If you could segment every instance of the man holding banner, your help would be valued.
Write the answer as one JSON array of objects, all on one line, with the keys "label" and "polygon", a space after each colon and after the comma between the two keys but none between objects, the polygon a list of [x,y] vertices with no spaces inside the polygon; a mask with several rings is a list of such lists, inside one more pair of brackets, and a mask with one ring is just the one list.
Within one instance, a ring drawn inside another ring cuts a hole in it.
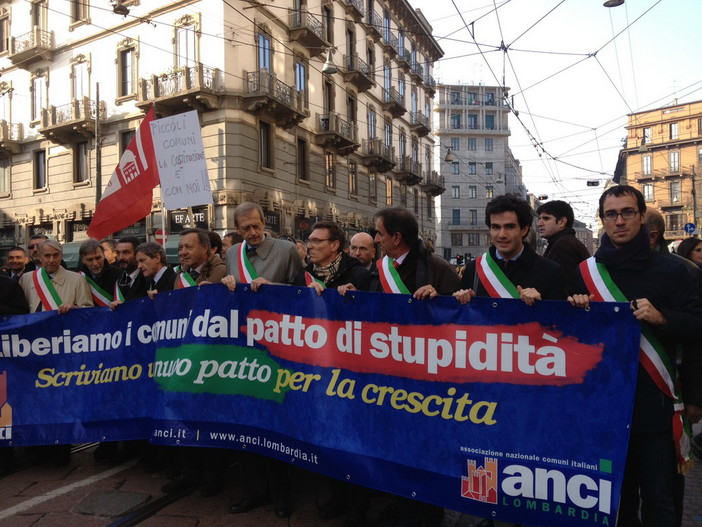
[{"label": "man holding banner", "polygon": [[219,283],[226,274],[225,264],[218,254],[212,253],[210,238],[207,232],[201,229],[193,228],[184,230],[180,234],[178,253],[181,265],[176,282],[176,288],[186,287],[203,283]]},{"label": "man holding banner", "polygon": [[683,265],[650,250],[648,233],[644,225],[645,201],[640,191],[628,185],[617,185],[606,190],[600,198],[598,211],[606,230],[596,255],[579,265],[583,282],[579,288],[589,294],[575,294],[568,299],[574,306],[587,307],[593,301],[612,301],[629,302],[633,314],[641,323],[642,331],[640,345],[639,368],[627,461],[625,469],[618,523],[621,527],[640,525],[644,527],[672,527],[676,525],[676,510],[674,500],[674,480],[678,471],[683,473],[690,464],[688,428],[675,370],[676,351],[681,343],[699,340],[702,336],[702,305],[696,295],[696,289]]},{"label": "man holding banner", "polygon": [[104,250],[100,242],[96,240],[90,239],[82,243],[79,249],[79,256],[81,257],[82,265],[81,271],[89,285],[94,304],[100,306],[108,306],[114,299],[114,291],[115,285],[119,277],[119,270],[115,267],[109,265],[104,255]]},{"label": "man holding banner", "polygon": [[486,208],[485,221],[490,230],[492,245],[488,252],[467,264],[459,290],[453,295],[462,303],[467,303],[475,296],[499,298],[518,298],[530,305],[540,299],[557,300],[564,300],[566,296],[563,274],[560,265],[538,255],[524,240],[530,230],[533,218],[532,209],[526,201],[511,195],[498,196],[489,202]]}]

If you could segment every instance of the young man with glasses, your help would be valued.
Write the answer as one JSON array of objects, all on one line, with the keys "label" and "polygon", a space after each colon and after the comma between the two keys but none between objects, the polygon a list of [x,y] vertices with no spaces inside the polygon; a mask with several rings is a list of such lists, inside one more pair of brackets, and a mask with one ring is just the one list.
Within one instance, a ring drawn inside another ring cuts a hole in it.
[{"label": "young man with glasses", "polygon": [[[652,350],[640,364],[635,396],[634,410],[618,520],[618,526],[641,525],[645,527],[675,527],[678,521],[675,498],[677,473],[688,467],[689,459],[685,437],[675,431],[682,429],[681,400],[676,390],[677,376],[674,366],[678,348],[686,343],[698,341],[702,336],[702,308],[695,285],[682,263],[665,257],[651,250],[644,217],[646,210],[644,198],[640,191],[628,185],[617,185],[606,190],[599,199],[599,214],[605,230],[600,247],[594,256],[581,264],[580,273],[583,279],[580,288],[581,294],[572,295],[568,300],[577,307],[586,307],[594,300],[628,301],[633,315],[649,330],[652,337],[642,337],[642,349]],[[701,383],[701,377],[691,382]],[[594,284],[610,284],[603,287]]]}]

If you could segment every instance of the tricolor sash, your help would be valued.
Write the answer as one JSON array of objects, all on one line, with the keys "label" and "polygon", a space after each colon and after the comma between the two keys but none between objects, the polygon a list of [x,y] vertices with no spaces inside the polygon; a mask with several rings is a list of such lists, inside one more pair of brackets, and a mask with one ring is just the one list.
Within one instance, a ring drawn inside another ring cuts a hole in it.
[{"label": "tricolor sash", "polygon": [[[681,472],[688,468],[690,462],[690,432],[689,425],[684,416],[684,404],[677,385],[675,369],[662,345],[654,335],[647,323],[641,321],[641,331],[639,359],[643,367],[662,393],[674,401],[673,429],[679,468]],[[580,263],[580,270],[589,292],[593,295],[595,301],[622,302],[629,301],[612,279],[605,265],[596,262],[595,257],[591,257]]]},{"label": "tricolor sash", "polygon": [[103,289],[92,279],[84,272],[80,271],[79,274],[83,276],[86,280],[89,285],[92,297],[95,304],[99,306],[107,306],[113,301],[113,297]]},{"label": "tricolor sash", "polygon": [[178,275],[175,285],[175,289],[178,289],[182,288],[195,286],[197,285],[195,279],[193,279],[189,272],[185,271],[181,271]]},{"label": "tricolor sash", "polygon": [[242,283],[250,283],[255,279],[259,277],[248,257],[247,252],[248,247],[247,242],[241,242],[239,252],[237,256],[237,265],[240,279]]},{"label": "tricolor sash", "polygon": [[33,272],[32,276],[35,288],[40,299],[44,311],[58,310],[56,309],[63,303],[55,288],[46,270],[43,267]]},{"label": "tricolor sash", "polygon": [[388,256],[385,256],[376,262],[383,291],[387,293],[404,294],[410,294],[409,290],[403,282],[398,273],[394,265],[394,259]]},{"label": "tricolor sash", "polygon": [[488,251],[476,259],[476,272],[481,283],[491,298],[506,298],[519,299],[520,297],[518,290],[512,282],[507,277],[490,253]]},{"label": "tricolor sash", "polygon": [[118,282],[115,282],[114,289],[114,300],[117,301],[124,303],[125,299],[125,298],[120,287]]},{"label": "tricolor sash", "polygon": [[326,289],[326,285],[323,281],[318,279],[312,275],[312,274],[307,271],[304,272],[304,273],[306,285],[309,287],[310,286],[315,282],[319,284]]}]

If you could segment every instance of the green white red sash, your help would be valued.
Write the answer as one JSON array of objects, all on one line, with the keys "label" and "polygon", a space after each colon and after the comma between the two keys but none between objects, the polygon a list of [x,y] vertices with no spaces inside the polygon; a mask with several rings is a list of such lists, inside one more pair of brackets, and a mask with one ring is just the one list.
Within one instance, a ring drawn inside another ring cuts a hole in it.
[{"label": "green white red sash", "polygon": [[107,306],[113,301],[113,297],[103,289],[93,280],[84,272],[80,271],[79,274],[83,276],[86,280],[89,285],[92,297],[95,304],[99,306]]},{"label": "green white red sash", "polygon": [[178,289],[188,287],[197,286],[196,281],[192,277],[189,272],[185,271],[181,271],[178,275],[175,285],[175,289]]},{"label": "green white red sash", "polygon": [[315,283],[315,282],[319,284],[326,289],[326,287],[325,283],[321,280],[315,277],[310,273],[307,271],[305,271],[304,274],[306,284],[308,287]]},{"label": "green white red sash", "polygon": [[40,299],[44,311],[58,310],[56,309],[63,303],[55,288],[46,270],[43,267],[33,272],[32,276],[35,288]]},{"label": "green white red sash", "polygon": [[409,290],[403,282],[398,273],[394,265],[395,259],[386,256],[376,262],[383,291],[387,293],[404,294],[411,294]]},{"label": "green white red sash", "polygon": [[239,252],[237,256],[237,263],[239,278],[242,283],[251,283],[254,279],[258,278],[258,275],[247,255],[248,244],[245,241],[241,242]]},{"label": "green white red sash", "polygon": [[120,287],[118,282],[116,282],[114,286],[114,300],[117,301],[124,303],[125,299],[125,298]]},{"label": "green white red sash", "polygon": [[495,298],[506,298],[519,299],[520,297],[518,290],[514,285],[507,277],[490,253],[487,252],[476,259],[476,271],[480,281],[490,297]]},{"label": "green white red sash", "polygon": [[[684,404],[676,380],[675,369],[662,345],[653,334],[648,324],[641,322],[641,331],[639,360],[648,374],[662,393],[674,401],[673,430],[680,471],[684,470],[690,462],[690,445],[689,426],[683,414]],[[621,302],[628,302],[627,298],[613,281],[605,265],[596,262],[595,257],[591,257],[579,264],[581,274],[589,291],[596,301]]]}]

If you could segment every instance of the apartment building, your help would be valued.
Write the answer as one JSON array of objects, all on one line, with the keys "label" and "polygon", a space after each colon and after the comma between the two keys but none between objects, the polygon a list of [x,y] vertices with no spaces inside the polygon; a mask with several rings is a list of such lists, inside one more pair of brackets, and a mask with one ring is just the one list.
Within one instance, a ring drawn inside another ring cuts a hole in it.
[{"label": "apartment building", "polygon": [[702,216],[698,192],[700,187],[696,179],[702,163],[702,101],[695,101],[632,114],[628,118],[626,147],[621,151],[626,165],[621,180],[641,190],[648,207],[656,208],[663,214],[666,224],[666,239],[671,241],[689,236],[685,229],[685,224],[694,224],[699,235]]},{"label": "apartment building", "polygon": [[510,151],[508,141],[510,133],[508,123],[509,109],[505,102],[508,89],[499,86],[469,85],[439,85],[437,89],[438,99],[435,109],[438,117],[436,136],[440,139],[440,174],[444,179],[447,191],[440,197],[440,229],[438,239],[438,252],[448,259],[461,255],[471,259],[485,252],[491,244],[489,231],[485,223],[484,211],[488,201],[500,194],[513,193],[526,198],[526,189],[523,184],[521,167]]},{"label": "apartment building", "polygon": [[443,55],[424,16],[404,0],[283,0],[267,3],[239,0],[187,0],[156,3],[140,0],[14,0],[0,3],[0,256],[14,243],[25,243],[30,235],[43,232],[65,243],[83,241],[99,195],[151,103],[160,117],[198,110],[214,204],[183,211],[164,211],[157,189],[151,216],[122,232],[150,239],[157,227],[174,234],[191,224],[223,233],[233,229],[232,209],[246,199],[263,205],[270,229],[302,238],[317,219],[337,220],[350,234],[373,227],[373,212],[388,205],[405,206],[417,213],[424,238],[435,239],[434,198],[445,189],[433,166],[434,139],[429,118],[437,85],[432,77],[433,63]]}]

